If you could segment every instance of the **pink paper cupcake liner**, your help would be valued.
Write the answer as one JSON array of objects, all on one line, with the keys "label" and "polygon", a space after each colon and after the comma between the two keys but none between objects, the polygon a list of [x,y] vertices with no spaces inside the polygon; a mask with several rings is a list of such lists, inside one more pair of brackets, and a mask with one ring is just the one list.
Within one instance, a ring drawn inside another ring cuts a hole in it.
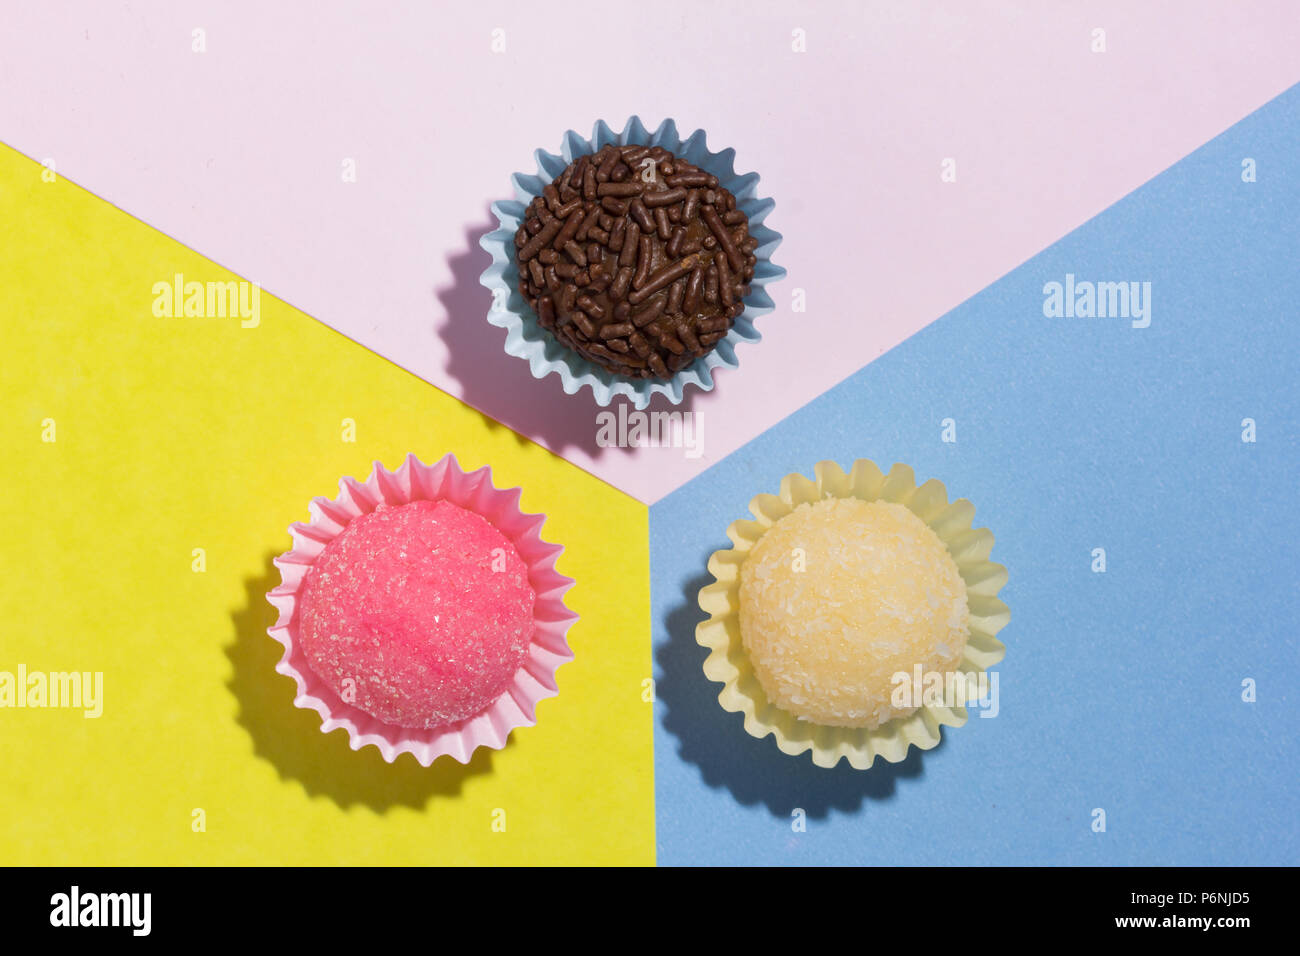
[{"label": "pink paper cupcake liner", "polygon": [[[562,547],[543,541],[539,534],[546,516],[520,512],[521,489],[498,490],[492,483],[489,467],[465,473],[451,454],[433,465],[425,465],[412,453],[394,473],[377,461],[365,483],[342,477],[336,498],[314,497],[309,506],[311,521],[289,526],[295,547],[274,560],[283,582],[266,595],[280,616],[267,632],[285,648],[276,671],[294,678],[297,688],[294,706],[319,712],[323,734],[344,727],[353,750],[375,745],[388,763],[406,751],[425,767],[444,754],[466,764],[478,746],[503,749],[513,728],[535,725],[537,702],[557,695],[556,669],[573,657],[565,636],[577,616],[566,607],[562,596],[575,583],[554,568]],[[510,686],[483,713],[428,731],[386,724],[345,701],[310,669],[298,638],[297,594],[309,568],[323,549],[352,519],[375,510],[379,504],[402,505],[416,500],[445,500],[483,516],[510,540],[529,569],[529,581],[535,593],[535,631],[529,651]]]}]

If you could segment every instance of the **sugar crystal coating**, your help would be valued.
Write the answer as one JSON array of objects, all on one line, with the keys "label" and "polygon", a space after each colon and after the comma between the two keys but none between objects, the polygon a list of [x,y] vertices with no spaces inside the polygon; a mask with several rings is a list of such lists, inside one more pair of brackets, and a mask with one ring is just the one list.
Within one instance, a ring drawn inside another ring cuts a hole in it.
[{"label": "sugar crystal coating", "polygon": [[521,665],[533,636],[535,599],[525,564],[509,540],[485,518],[446,501],[418,501],[396,506],[381,505],[376,511],[356,518],[321,551],[304,578],[299,600],[299,638],[311,669],[345,700],[385,722],[409,728],[435,728],[480,713],[505,691]]},{"label": "sugar crystal coating", "polygon": [[953,558],[933,530],[902,504],[849,498],[803,503],[768,529],[741,565],[739,618],[742,641],[765,693],[774,704],[804,719],[824,725],[871,728],[914,711],[916,706],[893,706],[894,676],[920,665],[924,674],[955,671],[967,643],[969,616],[966,589]]}]

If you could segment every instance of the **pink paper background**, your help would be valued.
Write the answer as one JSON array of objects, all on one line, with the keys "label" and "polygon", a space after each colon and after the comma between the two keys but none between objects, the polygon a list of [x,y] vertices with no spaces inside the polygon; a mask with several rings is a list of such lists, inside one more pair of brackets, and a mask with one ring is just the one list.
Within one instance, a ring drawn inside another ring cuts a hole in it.
[{"label": "pink paper background", "polygon": [[[657,499],[966,298],[1300,79],[1300,16],[1292,2],[896,3],[684,3],[444,4],[300,3],[77,3],[9,5],[0,37],[0,139],[182,242],[642,500]],[[565,396],[556,377],[539,382],[500,349],[504,333],[484,321],[489,297],[477,278],[489,260],[476,241],[492,224],[488,203],[511,195],[509,173],[533,169],[533,148],[557,149],[567,127],[587,133],[597,117],[619,126],[634,112],[649,125],[672,116],[684,133],[702,126],[712,147],[734,146],[739,170],[756,170],[777,207],[767,223],[786,237],[775,258],[791,275],[771,288],[778,310],[759,322],[765,341],[739,350],[741,365],[689,406],[704,415],[704,456],[691,460],[675,449],[599,449],[590,393]],[[942,158],[956,158],[958,182],[940,182]],[[1092,28],[1105,28],[1108,52],[1090,52]],[[343,158],[356,158],[359,182],[341,181]],[[790,312],[794,288],[806,289],[807,313]],[[207,53],[191,52],[191,30],[206,30]],[[794,29],[806,30],[807,53],[790,49]],[[505,29],[506,52],[492,52],[493,28]]]}]

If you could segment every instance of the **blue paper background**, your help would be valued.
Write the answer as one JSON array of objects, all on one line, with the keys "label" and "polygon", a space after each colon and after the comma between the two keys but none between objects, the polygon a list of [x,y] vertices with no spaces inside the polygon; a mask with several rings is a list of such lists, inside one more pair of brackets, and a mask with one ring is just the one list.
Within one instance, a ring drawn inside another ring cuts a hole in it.
[{"label": "blue paper background", "polygon": [[[662,864],[1300,864],[1297,725],[1300,444],[1297,440],[1300,318],[1300,89],[1295,87],[1109,209],[651,508],[652,605],[658,697],[655,734],[658,860]],[[912,464],[920,481],[937,476],[953,498],[968,497],[998,540],[991,557],[1010,569],[1001,597],[1010,605],[999,716],[945,729],[939,748],[866,771],[819,769],[743,732],[741,716],[721,710],[693,629],[703,617],[695,602],[710,552],[729,545],[724,530],[759,492],[775,492],[782,476],[830,458],[847,467],[857,457]],[[1152,325],[1136,330],[1125,319],[1045,319],[1042,286],[1070,272],[1081,280],[1153,282]],[[956,419],[957,443],[941,442],[941,420]],[[1138,130],[1079,131],[1115,137],[1117,150]],[[1107,573],[1090,570],[1094,547],[1106,548]],[[1242,443],[1242,419],[1257,421],[1257,443]],[[1241,701],[1244,678],[1257,681],[1257,702]],[[1245,157],[1257,161],[1257,182],[1240,179]],[[1092,809],[1106,810],[1107,831],[1092,832]],[[807,811],[807,832],[792,831],[793,809]]]}]

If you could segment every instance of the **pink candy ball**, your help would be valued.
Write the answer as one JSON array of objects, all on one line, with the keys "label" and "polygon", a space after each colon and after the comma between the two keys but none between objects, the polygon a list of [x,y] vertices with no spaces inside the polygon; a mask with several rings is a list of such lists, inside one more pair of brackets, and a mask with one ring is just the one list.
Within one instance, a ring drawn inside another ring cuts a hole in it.
[{"label": "pink candy ball", "polygon": [[387,723],[409,728],[432,729],[481,713],[507,689],[524,659],[533,636],[535,595],[528,581],[528,569],[510,541],[483,517],[448,502],[421,500],[398,506],[381,505],[377,511],[357,517],[325,547],[305,576],[300,593],[298,635],[310,668],[345,701]]}]

